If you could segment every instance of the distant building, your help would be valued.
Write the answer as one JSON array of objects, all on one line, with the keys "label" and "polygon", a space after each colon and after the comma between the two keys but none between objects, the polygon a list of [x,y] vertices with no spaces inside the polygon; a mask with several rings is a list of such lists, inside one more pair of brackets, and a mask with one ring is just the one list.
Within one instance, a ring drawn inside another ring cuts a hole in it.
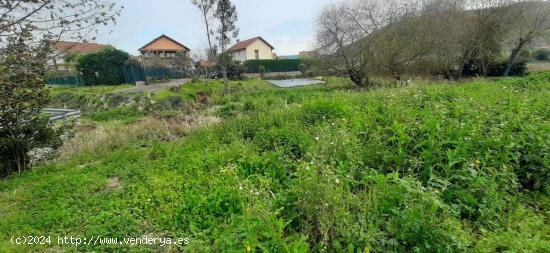
[{"label": "distant building", "polygon": [[299,56],[297,55],[288,55],[284,56],[280,56],[277,58],[281,60],[290,59],[299,59]]},{"label": "distant building", "polygon": [[140,52],[143,58],[144,65],[168,65],[177,63],[180,59],[186,59],[186,60],[190,58],[190,49],[181,43],[163,34],[139,49]]},{"label": "distant building", "polygon": [[95,53],[107,48],[113,48],[109,45],[85,42],[80,42],[58,41],[51,40],[49,42],[51,47],[53,51],[51,59],[48,63],[50,69],[58,70],[63,71],[71,71],[75,69],[71,62],[67,62],[67,60],[78,55],[83,55]]},{"label": "distant building", "polygon": [[217,65],[216,61],[208,60],[201,60],[197,62],[196,63],[196,67],[205,68],[213,68],[217,66]]},{"label": "distant building", "polygon": [[299,53],[299,58],[304,59],[313,58],[317,58],[319,57],[319,53],[316,51],[303,51]]},{"label": "distant building", "polygon": [[237,61],[258,60],[262,60],[273,59],[273,51],[274,47],[261,37],[257,37],[239,42],[228,50],[233,54],[233,58]]}]

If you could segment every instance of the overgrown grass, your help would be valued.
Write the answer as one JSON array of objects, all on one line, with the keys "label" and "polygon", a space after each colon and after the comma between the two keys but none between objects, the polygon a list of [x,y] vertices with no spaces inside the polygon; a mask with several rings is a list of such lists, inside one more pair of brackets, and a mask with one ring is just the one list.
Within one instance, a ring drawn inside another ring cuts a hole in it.
[{"label": "overgrown grass", "polygon": [[121,89],[132,87],[134,85],[128,84],[124,84],[120,85],[116,85],[90,86],[71,86],[67,85],[61,86],[56,85],[54,86],[50,86],[49,88],[51,92],[54,96],[58,94],[68,92],[76,94],[87,95],[94,95],[105,94],[110,93],[116,90]]},{"label": "overgrown grass", "polygon": [[[188,83],[181,86],[162,91],[156,92],[153,97],[158,101],[161,102],[174,97],[178,97],[185,102],[193,102],[202,99],[208,99],[212,97],[219,97],[223,91],[223,81],[210,81],[206,83],[202,81],[199,81],[195,83]],[[239,93],[271,90],[275,89],[273,86],[263,81],[251,79],[250,80],[236,81],[230,81],[230,92],[235,93]]]},{"label": "overgrown grass", "polygon": [[[550,184],[550,74],[539,74],[526,77],[458,84],[422,84],[405,88],[381,89],[367,92],[354,90],[341,79],[332,79],[329,84],[283,90],[270,87],[260,81],[242,81],[243,90],[223,97],[214,94],[220,84],[213,84],[213,95],[208,97],[206,115],[222,117],[221,123],[179,131],[170,114],[111,126],[101,141],[81,145],[81,152],[0,182],[0,251],[60,250],[77,251],[125,251],[148,252],[166,251],[217,252],[544,252],[550,251],[550,226],[548,221]],[[8,239],[14,235],[137,237],[147,235],[159,237],[190,237],[190,245],[172,246],[82,245],[77,248],[51,245],[33,246],[12,245]],[[173,90],[152,95],[157,101],[180,96],[183,101],[199,101],[191,95],[200,93],[203,86],[197,84],[186,90]],[[108,122],[115,116],[98,118]]]}]

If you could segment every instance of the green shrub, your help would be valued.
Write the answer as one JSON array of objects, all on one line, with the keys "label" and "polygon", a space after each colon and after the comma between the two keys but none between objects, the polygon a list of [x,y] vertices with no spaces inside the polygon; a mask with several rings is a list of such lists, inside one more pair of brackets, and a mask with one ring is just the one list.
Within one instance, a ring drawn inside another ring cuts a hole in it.
[{"label": "green shrub", "polygon": [[538,49],[540,50],[536,50],[533,54],[533,58],[538,61],[549,61],[550,59],[550,50],[546,49]]},{"label": "green shrub", "polygon": [[550,228],[544,218],[536,214],[532,209],[520,207],[501,218],[507,222],[500,228],[493,230],[487,230],[483,229],[481,232],[482,235],[481,240],[476,240],[475,245],[474,252],[550,252],[550,245],[548,242],[550,232]]},{"label": "green shrub", "polygon": [[311,138],[309,135],[297,128],[289,127],[285,127],[281,128],[273,128],[261,133],[255,137],[255,141],[258,145],[262,151],[269,151],[282,150],[287,157],[294,159],[300,159],[304,157],[306,150]]},{"label": "green shrub", "polygon": [[125,79],[123,69],[125,63],[130,57],[128,53],[117,49],[107,48],[97,53],[84,55],[78,57],[76,67],[78,71],[81,71],[84,81],[86,85],[116,85],[125,83]]},{"label": "green shrub", "polygon": [[182,98],[179,96],[170,96],[165,99],[164,99],[162,103],[164,107],[171,110],[181,108],[183,105],[184,104]]},{"label": "green shrub", "polygon": [[[240,172],[245,179],[253,175],[260,175],[265,176],[276,179],[280,184],[287,180],[290,175],[292,171],[292,163],[286,160],[284,153],[278,152],[265,152],[261,155],[250,155],[243,158],[239,161],[238,167]],[[277,187],[276,183],[273,187]]]},{"label": "green shrub", "polygon": [[[497,61],[489,64],[487,71],[487,76],[498,77],[503,75],[507,65],[507,61]],[[511,76],[523,76],[527,74],[527,58],[521,58],[519,61],[513,64],[509,74]],[[463,75],[468,76],[477,76],[475,75],[481,76],[484,74],[481,69],[477,65],[477,63],[472,62],[466,63],[463,69]]]},{"label": "green shrub", "polygon": [[319,100],[305,104],[302,109],[303,118],[303,122],[307,124],[315,124],[327,121],[345,116],[347,113],[347,109],[344,103],[336,101]]},{"label": "green shrub", "polygon": [[423,188],[419,182],[412,178],[401,179],[395,174],[366,176],[359,182],[359,186],[353,191],[347,190],[348,179],[338,176],[336,172],[330,168],[310,166],[299,169],[294,182],[283,199],[284,215],[292,219],[287,231],[309,235],[308,240],[314,252],[363,252],[367,249],[372,252],[458,252],[466,250],[470,244],[468,236],[447,206],[440,202],[437,195]]},{"label": "green shrub", "polygon": [[110,108],[114,108],[122,106],[126,103],[128,103],[132,98],[126,95],[118,94],[107,94],[109,95],[105,95],[103,99],[105,100]]},{"label": "green shrub", "polygon": [[267,71],[266,67],[264,65],[260,65],[258,68],[258,72],[259,72],[262,78],[263,78]]},{"label": "green shrub", "polygon": [[234,103],[228,103],[227,105],[220,108],[219,109],[217,113],[218,116],[225,118],[236,116],[239,112],[243,111],[244,106],[242,103],[238,103],[232,102]]},{"label": "green shrub", "polygon": [[550,128],[543,126],[539,127],[529,126],[522,126],[514,130],[525,132],[522,135],[516,136],[516,140],[512,144],[513,146],[510,151],[515,164],[514,171],[523,189],[534,191],[539,191],[550,190],[550,160],[548,154],[540,153],[541,150],[550,150]]},{"label": "green shrub", "polygon": [[22,172],[31,168],[31,158],[29,153],[36,149],[47,148],[55,149],[62,145],[61,135],[66,134],[67,127],[53,129],[46,116],[41,113],[41,109],[47,106],[50,98],[49,91],[44,85],[46,77],[45,67],[48,57],[47,43],[33,43],[30,38],[30,34],[24,33],[22,35],[18,35],[7,41],[3,42],[0,51],[0,179],[16,172]]},{"label": "green shrub", "polygon": [[[453,179],[448,182],[448,187],[443,190],[442,195],[444,202],[452,205],[459,214],[461,219],[484,223],[489,226],[498,219],[497,217],[506,210],[508,204],[512,204],[510,200],[502,190],[498,183],[485,175],[478,173],[484,173],[474,169],[457,172],[453,175]],[[515,178],[509,177],[507,181],[513,184]]]},{"label": "green shrub", "polygon": [[[527,74],[527,63],[524,61],[519,61],[521,62],[514,63],[509,73],[509,76],[523,76]],[[504,63],[496,63],[489,65],[489,66],[487,74],[489,76],[497,77],[495,76],[501,76],[503,75],[506,68],[507,62],[502,62]]]},{"label": "green shrub", "polygon": [[[246,194],[239,190],[239,184],[236,182],[237,178],[233,167],[225,167],[220,169],[219,173],[224,176],[218,176],[206,184],[197,178],[190,178],[185,182],[181,193],[185,200],[184,202],[180,203],[181,207],[178,213],[178,222],[181,223],[183,229],[188,230],[194,233],[204,230],[215,230],[219,224],[226,224],[231,223],[235,216],[242,214],[245,209]],[[208,189],[207,194],[202,194],[206,189]],[[202,172],[203,176],[206,172]],[[209,186],[216,186],[212,188]]]},{"label": "green shrub", "polygon": [[299,70],[302,74],[302,75],[306,76],[308,73],[308,65],[303,62],[299,64]]},{"label": "green shrub", "polygon": [[128,123],[134,121],[143,116],[144,116],[144,112],[142,112],[134,108],[130,107],[121,107],[105,111],[101,111],[92,113],[89,117],[93,120],[102,122],[114,120],[118,120],[123,121]]}]

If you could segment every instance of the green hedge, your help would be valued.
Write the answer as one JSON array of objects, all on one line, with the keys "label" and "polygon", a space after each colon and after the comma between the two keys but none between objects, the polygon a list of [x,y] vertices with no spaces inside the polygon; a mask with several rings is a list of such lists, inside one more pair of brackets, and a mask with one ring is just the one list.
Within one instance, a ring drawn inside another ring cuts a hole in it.
[{"label": "green hedge", "polygon": [[[123,69],[124,64],[130,57],[128,53],[116,49],[108,48],[97,53],[78,56],[76,68],[82,72],[82,76],[86,85],[116,85],[125,83],[125,79]],[[98,74],[96,77],[96,71]]]},{"label": "green hedge", "polygon": [[281,60],[249,60],[244,63],[247,72],[254,73],[260,73],[260,66],[264,66],[267,72],[285,72],[300,71],[299,67],[302,61],[299,59],[285,59]]}]

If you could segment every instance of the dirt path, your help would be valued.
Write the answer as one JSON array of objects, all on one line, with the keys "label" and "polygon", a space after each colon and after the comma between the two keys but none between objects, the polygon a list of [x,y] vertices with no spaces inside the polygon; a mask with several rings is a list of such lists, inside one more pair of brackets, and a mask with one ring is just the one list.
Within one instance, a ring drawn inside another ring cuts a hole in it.
[{"label": "dirt path", "polygon": [[135,93],[150,92],[154,92],[170,88],[171,87],[175,87],[186,83],[190,81],[190,79],[176,79],[165,83],[150,85],[133,87],[129,88],[121,89],[114,91],[116,93]]}]

